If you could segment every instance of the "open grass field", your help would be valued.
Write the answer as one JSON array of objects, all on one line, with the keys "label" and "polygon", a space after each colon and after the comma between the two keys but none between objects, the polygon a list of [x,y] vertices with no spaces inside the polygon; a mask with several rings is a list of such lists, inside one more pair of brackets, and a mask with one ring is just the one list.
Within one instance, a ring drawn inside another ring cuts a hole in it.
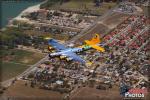
[{"label": "open grass field", "polygon": [[105,2],[98,7],[96,7],[94,2],[92,1],[94,0],[71,0],[71,1],[64,3],[61,5],[59,3],[54,5],[49,8],[52,9],[60,9],[78,11],[85,12],[83,11],[88,11],[95,14],[102,14],[106,12],[108,10],[117,5],[115,4],[117,3],[111,2],[107,3]]},{"label": "open grass field", "polygon": [[35,63],[39,60],[44,57],[44,55],[40,53],[36,52],[38,53],[28,51],[22,50],[13,49],[13,50],[2,51],[3,57],[3,61],[6,62],[11,62],[24,64],[31,65]]},{"label": "open grass field", "polygon": [[2,81],[6,80],[15,76],[22,73],[23,71],[29,67],[37,62],[44,57],[44,55],[40,53],[31,52],[23,50],[20,50],[14,49],[12,50],[2,51],[3,57],[2,55],[2,60],[1,71]]},{"label": "open grass field", "polygon": [[22,72],[30,66],[27,65],[14,63],[12,62],[2,62],[1,69],[1,76],[2,80],[0,81],[3,81],[16,76]]}]

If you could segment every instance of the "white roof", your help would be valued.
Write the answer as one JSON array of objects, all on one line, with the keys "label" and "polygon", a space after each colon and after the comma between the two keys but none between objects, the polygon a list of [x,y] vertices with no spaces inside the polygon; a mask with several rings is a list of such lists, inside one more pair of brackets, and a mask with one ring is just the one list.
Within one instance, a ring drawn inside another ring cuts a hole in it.
[{"label": "white roof", "polygon": [[63,81],[57,80],[56,83],[60,85],[61,84],[63,84]]}]

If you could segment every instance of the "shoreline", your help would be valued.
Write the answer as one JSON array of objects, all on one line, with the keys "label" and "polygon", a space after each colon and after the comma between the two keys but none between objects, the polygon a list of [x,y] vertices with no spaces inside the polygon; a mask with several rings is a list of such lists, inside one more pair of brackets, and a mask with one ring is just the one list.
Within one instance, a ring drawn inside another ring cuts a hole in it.
[{"label": "shoreline", "polygon": [[13,20],[22,20],[26,18],[21,18],[21,17],[23,14],[33,12],[39,10],[40,8],[41,3],[39,4],[37,4],[29,7],[24,10],[17,16],[12,19]]},{"label": "shoreline", "polygon": [[[14,17],[11,21],[16,20],[21,20],[24,21],[22,20],[26,21],[30,21],[26,18],[21,18],[21,17],[23,14],[32,12],[36,11],[40,9],[40,5],[46,2],[48,0],[44,0],[46,1],[41,2],[38,4],[31,6],[28,7],[22,11],[21,12],[18,16]],[[8,23],[9,23],[9,22],[8,21]]]},{"label": "shoreline", "polygon": [[44,1],[39,3],[32,6],[30,6],[23,10],[15,17],[8,21],[7,25],[6,25],[0,29],[3,31],[8,27],[6,26],[11,26],[12,22],[15,20],[26,21],[30,21],[26,18],[21,18],[21,17],[24,13],[28,13],[39,10],[40,9],[40,5],[46,2],[47,0]]}]

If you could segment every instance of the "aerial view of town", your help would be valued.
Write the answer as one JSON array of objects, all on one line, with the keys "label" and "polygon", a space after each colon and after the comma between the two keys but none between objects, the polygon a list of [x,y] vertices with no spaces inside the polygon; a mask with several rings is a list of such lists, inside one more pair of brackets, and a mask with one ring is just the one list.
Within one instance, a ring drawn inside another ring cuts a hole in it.
[{"label": "aerial view of town", "polygon": [[1,44],[0,55],[1,62],[0,71],[0,100],[122,100],[126,99],[131,100],[150,100],[149,90],[150,86],[150,30],[150,0],[0,0],[0,46]]}]

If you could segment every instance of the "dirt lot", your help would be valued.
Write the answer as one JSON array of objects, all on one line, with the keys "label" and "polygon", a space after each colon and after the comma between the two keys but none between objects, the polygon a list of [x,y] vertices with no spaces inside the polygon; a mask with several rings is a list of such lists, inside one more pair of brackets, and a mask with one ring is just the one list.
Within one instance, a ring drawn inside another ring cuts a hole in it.
[{"label": "dirt lot", "polygon": [[[86,87],[80,88],[77,92],[73,94],[70,100],[126,100],[126,99],[131,100],[135,100],[136,99],[127,98],[125,99],[125,98],[121,96],[119,91],[119,87],[115,86],[111,89],[105,90],[101,90],[94,88]],[[149,100],[149,95],[144,95],[146,96],[142,99],[137,98],[137,100]]]},{"label": "dirt lot", "polygon": [[124,21],[126,18],[130,16],[131,15],[117,13],[113,13],[112,15],[107,17],[107,18],[102,21],[103,24],[109,26],[107,27],[113,28],[117,25]]},{"label": "dirt lot", "polygon": [[62,100],[62,99],[64,95],[65,94],[61,94],[58,92],[47,90],[40,89],[35,87],[36,88],[31,88],[29,84],[26,86],[25,85],[25,81],[17,81],[14,85],[10,86],[4,93],[3,96],[6,97],[11,97],[16,98],[12,100]]},{"label": "dirt lot", "polygon": [[[36,88],[38,87],[31,88],[29,84],[26,87],[25,85],[25,81],[17,81],[14,85],[10,86],[7,90],[5,90],[2,96],[8,98],[4,100],[64,100],[63,99],[65,95],[66,94],[61,94],[58,92],[47,90]],[[113,86],[113,88],[106,90],[101,90],[94,88],[96,87],[92,88],[87,86],[88,87],[84,87],[78,88],[78,90],[72,94],[71,93],[70,100],[123,100],[123,96],[122,98],[119,92],[119,87],[115,86]],[[143,100],[149,100],[148,98],[150,97],[146,96]],[[3,100],[5,99],[1,99],[0,97],[0,100]],[[12,99],[7,99],[9,98],[14,98]]]},{"label": "dirt lot", "polygon": [[109,90],[101,90],[93,88],[87,87],[82,87],[84,88],[80,88],[80,90],[79,90],[74,94],[73,95],[71,99],[72,100],[121,100],[121,97],[119,93],[119,88],[117,87],[114,88]]}]

